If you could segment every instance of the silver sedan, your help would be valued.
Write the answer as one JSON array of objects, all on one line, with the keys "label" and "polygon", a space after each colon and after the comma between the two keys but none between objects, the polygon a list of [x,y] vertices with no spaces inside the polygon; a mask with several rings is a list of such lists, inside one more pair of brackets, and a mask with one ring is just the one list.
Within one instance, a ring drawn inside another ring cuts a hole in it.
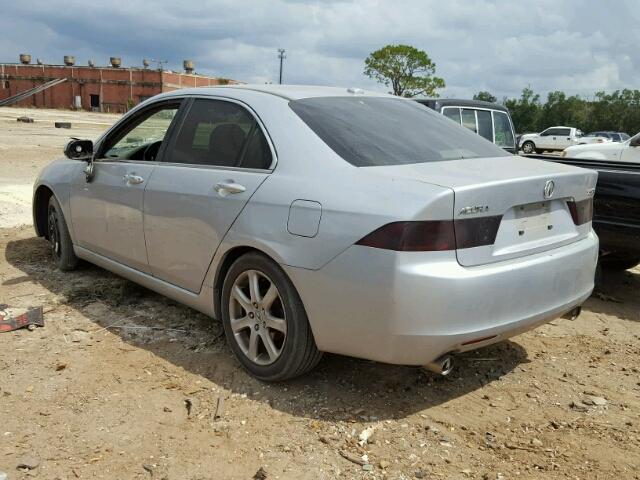
[{"label": "silver sedan", "polygon": [[65,149],[66,157],[44,168],[34,186],[34,221],[37,234],[49,239],[58,268],[71,271],[82,258],[222,321],[231,349],[248,372],[263,380],[282,380],[308,372],[326,351],[391,363],[427,366],[444,374],[451,368],[451,354],[497,342],[570,312],[574,314],[592,291],[599,242],[590,225],[596,173],[568,166],[514,156],[414,101],[353,89],[261,85],[189,89],[158,95],[133,109],[95,142],[74,139]]}]

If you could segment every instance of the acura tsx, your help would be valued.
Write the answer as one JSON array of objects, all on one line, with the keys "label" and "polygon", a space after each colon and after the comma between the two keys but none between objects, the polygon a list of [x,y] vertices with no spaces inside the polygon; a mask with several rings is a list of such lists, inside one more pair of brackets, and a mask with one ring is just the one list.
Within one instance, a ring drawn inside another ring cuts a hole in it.
[{"label": "acura tsx", "polygon": [[569,166],[516,157],[436,112],[410,100],[356,89],[299,86],[247,85],[178,90],[153,97],[133,109],[96,141],[72,140],[65,149],[66,157],[45,167],[34,185],[34,222],[37,234],[48,239],[58,268],[71,271],[82,258],[222,321],[231,350],[250,373],[261,380],[282,380],[306,373],[317,364],[323,351],[397,364],[426,365],[447,372],[449,355],[497,342],[576,310],[592,291],[599,242],[591,227],[592,201],[597,173]]}]

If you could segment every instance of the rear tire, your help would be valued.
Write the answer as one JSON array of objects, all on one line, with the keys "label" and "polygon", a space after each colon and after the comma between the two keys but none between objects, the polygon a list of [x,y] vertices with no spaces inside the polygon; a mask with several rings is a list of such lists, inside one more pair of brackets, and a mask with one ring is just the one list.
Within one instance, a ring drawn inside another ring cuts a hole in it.
[{"label": "rear tire", "polygon": [[626,257],[628,258],[613,257],[609,258],[605,256],[601,259],[601,263],[602,269],[610,271],[624,271],[633,268],[639,264],[640,264],[640,257]]},{"label": "rear tire", "polygon": [[72,242],[64,216],[62,209],[56,198],[52,195],[49,200],[47,212],[47,236],[51,246],[53,259],[59,269],[63,271],[69,271],[75,269],[79,261],[74,251]]},{"label": "rear tire", "polygon": [[535,144],[531,141],[525,141],[523,144],[522,149],[525,154],[532,154],[537,151],[535,147]]},{"label": "rear tire", "polygon": [[269,258],[257,252],[252,252],[242,256],[233,263],[226,275],[223,285],[221,307],[223,325],[229,346],[242,366],[253,376],[264,381],[281,381],[302,375],[314,368],[322,357],[322,353],[317,348],[302,301],[291,281],[280,267]]}]

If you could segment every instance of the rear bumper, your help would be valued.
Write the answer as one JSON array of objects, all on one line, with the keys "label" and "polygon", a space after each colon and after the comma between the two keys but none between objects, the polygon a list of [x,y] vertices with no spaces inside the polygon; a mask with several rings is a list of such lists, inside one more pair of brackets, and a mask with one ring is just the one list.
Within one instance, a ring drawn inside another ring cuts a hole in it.
[{"label": "rear bumper", "polygon": [[[598,238],[592,231],[585,239],[539,254],[478,267],[461,267],[456,260],[455,252],[394,252],[359,246],[350,247],[319,271],[285,267],[297,288],[305,306],[319,350],[396,364],[423,365],[446,353],[473,349],[511,337],[558,317],[584,302],[592,292],[598,252]],[[485,341],[468,345],[464,343],[489,336]]]}]

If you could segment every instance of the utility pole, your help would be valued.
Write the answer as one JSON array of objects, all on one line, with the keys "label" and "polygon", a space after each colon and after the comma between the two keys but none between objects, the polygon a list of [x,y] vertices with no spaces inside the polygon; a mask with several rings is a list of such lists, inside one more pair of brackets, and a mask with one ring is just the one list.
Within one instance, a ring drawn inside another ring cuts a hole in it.
[{"label": "utility pole", "polygon": [[283,63],[283,61],[286,57],[285,53],[285,49],[281,48],[279,49],[278,50],[278,57],[280,61],[279,80],[279,84],[282,84]]}]

